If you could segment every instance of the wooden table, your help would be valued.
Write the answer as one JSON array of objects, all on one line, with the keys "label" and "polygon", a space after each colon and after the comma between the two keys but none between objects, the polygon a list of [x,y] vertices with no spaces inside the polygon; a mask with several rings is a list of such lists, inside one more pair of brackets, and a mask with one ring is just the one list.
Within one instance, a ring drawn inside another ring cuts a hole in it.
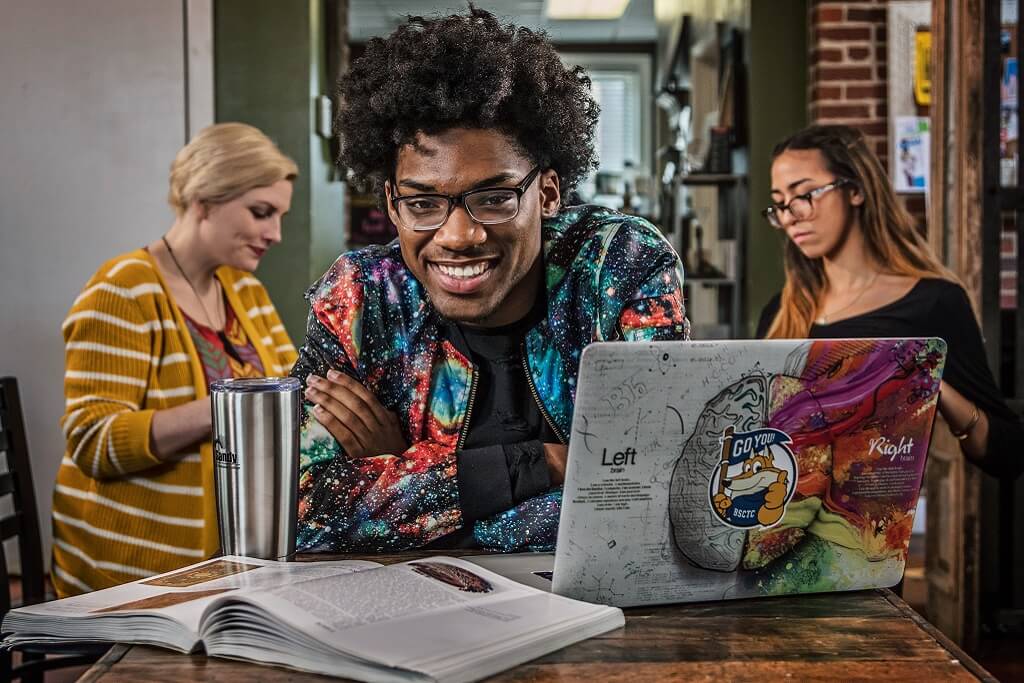
[{"label": "wooden table", "polygon": [[[777,680],[818,681],[896,680],[901,681],[993,681],[997,680],[889,590],[880,590],[626,609],[625,627],[565,648],[500,674],[493,681],[643,681],[696,680],[773,682]],[[278,668],[193,655],[188,656],[146,646],[116,645],[79,680],[106,683],[189,681],[326,681],[335,679]],[[357,557],[389,563],[428,554],[413,553],[396,556]]]}]

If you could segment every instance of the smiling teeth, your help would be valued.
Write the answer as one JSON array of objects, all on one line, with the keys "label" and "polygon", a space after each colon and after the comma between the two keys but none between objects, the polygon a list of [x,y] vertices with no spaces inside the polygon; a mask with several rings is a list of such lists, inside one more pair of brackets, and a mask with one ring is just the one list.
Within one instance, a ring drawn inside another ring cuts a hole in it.
[{"label": "smiling teeth", "polygon": [[470,278],[481,274],[487,270],[488,266],[486,263],[479,263],[474,265],[456,267],[438,264],[438,269],[447,276],[457,278]]}]

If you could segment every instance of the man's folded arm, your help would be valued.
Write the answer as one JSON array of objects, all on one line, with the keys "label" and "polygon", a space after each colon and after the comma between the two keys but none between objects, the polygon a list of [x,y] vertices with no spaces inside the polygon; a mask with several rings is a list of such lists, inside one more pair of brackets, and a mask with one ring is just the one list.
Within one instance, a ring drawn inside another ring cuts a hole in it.
[{"label": "man's folded arm", "polygon": [[[455,473],[455,456],[450,446],[431,440],[418,441],[402,453],[350,459],[340,444],[313,415],[314,404],[304,400],[300,422],[299,514],[298,547],[309,550],[342,551],[365,549],[397,550],[415,547],[457,530],[462,524]],[[332,369],[358,379],[358,374],[341,344],[315,315],[310,314],[307,335],[292,374],[305,383],[311,373],[323,377]]]}]

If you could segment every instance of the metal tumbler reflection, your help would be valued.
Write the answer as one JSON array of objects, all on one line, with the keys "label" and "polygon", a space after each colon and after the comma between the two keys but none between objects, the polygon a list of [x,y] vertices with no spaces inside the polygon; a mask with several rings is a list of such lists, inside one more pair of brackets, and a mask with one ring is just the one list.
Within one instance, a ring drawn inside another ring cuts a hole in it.
[{"label": "metal tumbler reflection", "polygon": [[286,559],[294,555],[297,507],[300,391],[301,383],[297,378],[241,378],[214,381],[210,387],[213,417],[214,477],[221,553],[271,559]]}]

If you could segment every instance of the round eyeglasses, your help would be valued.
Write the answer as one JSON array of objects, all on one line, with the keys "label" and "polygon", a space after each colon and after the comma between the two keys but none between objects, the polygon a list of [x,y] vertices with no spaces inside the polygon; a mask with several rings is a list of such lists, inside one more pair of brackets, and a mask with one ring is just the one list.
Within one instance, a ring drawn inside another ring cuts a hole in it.
[{"label": "round eyeglasses", "polygon": [[806,220],[814,217],[814,208],[813,201],[832,190],[852,183],[853,182],[841,177],[832,182],[792,198],[788,204],[774,204],[760,212],[773,228],[783,229],[782,216],[783,211],[789,211],[795,220]]},{"label": "round eyeglasses", "polygon": [[402,228],[414,231],[427,231],[439,229],[447,220],[456,207],[461,204],[475,222],[486,225],[498,224],[510,221],[517,217],[522,196],[541,170],[541,166],[535,166],[517,186],[506,188],[480,188],[467,191],[455,196],[442,194],[420,194],[404,196],[393,196],[390,201]]}]

